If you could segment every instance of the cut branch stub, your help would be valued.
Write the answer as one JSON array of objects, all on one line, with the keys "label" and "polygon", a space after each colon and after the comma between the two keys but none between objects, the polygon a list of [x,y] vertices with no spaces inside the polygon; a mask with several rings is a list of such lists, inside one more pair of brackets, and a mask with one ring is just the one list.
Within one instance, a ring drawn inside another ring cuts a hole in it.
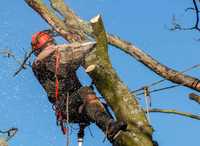
[{"label": "cut branch stub", "polygon": [[[115,143],[119,146],[152,146],[152,141],[151,137],[152,133],[152,129],[149,125],[144,112],[139,106],[136,100],[128,90],[128,88],[121,82],[116,73],[113,69],[111,64],[109,58],[107,50],[107,40],[106,33],[103,26],[103,23],[100,16],[99,16],[92,20],[91,25],[93,29],[93,33],[92,36],[94,36],[97,42],[96,48],[90,52],[88,56],[85,59],[85,64],[84,66],[86,69],[91,65],[95,64],[95,68],[88,73],[91,77],[100,93],[105,97],[107,102],[112,108],[116,115],[117,119],[121,120],[125,120],[128,124],[128,131],[121,133],[117,138]],[[70,33],[73,29],[70,27],[63,27],[60,29],[64,22],[62,22],[58,27],[56,22],[61,20],[56,17],[53,13],[48,10],[46,6],[40,2],[42,0],[26,0],[27,3],[42,16],[42,18],[46,20],[53,28],[55,30],[63,37],[70,42],[77,41],[81,41],[80,37],[76,37],[83,34],[79,33],[76,33],[76,35],[70,35]],[[36,3],[37,7],[33,4],[30,3]],[[45,14],[44,10],[45,8]]]},{"label": "cut branch stub", "polygon": [[116,73],[113,69],[109,59],[107,45],[107,39],[102,20],[99,15],[91,20],[91,25],[93,29],[93,34],[96,38],[96,47],[85,60],[85,64],[84,67],[86,68],[91,65],[95,63],[95,68],[89,73],[98,90],[105,98],[107,102],[113,110],[118,120],[125,120],[128,124],[128,131],[119,133],[121,134],[116,138],[114,145],[121,146],[152,146],[152,140],[151,138],[152,130],[147,121],[144,112],[140,108],[137,101],[133,98],[131,94],[126,87],[118,77]]},{"label": "cut branch stub", "polygon": [[[63,0],[50,0],[54,9],[60,13],[64,18],[68,18],[69,17],[68,21],[64,22],[60,19],[56,17],[53,12],[49,11],[47,7],[41,2],[43,0],[25,0],[27,4],[40,14],[41,17],[45,19],[57,32],[67,40],[70,42],[79,41],[79,42],[86,39],[82,32],[82,31],[91,36],[92,29],[90,24],[88,22],[81,19],[65,4]],[[168,80],[181,85],[188,87],[197,91],[200,91],[200,80],[191,76],[188,76],[170,68],[161,63],[157,61],[149,55],[134,46],[129,42],[123,40],[113,35],[109,35],[107,32],[107,35],[108,43],[118,48],[127,53],[138,60],[140,62],[159,75],[167,79]],[[66,26],[72,26],[73,23],[73,29],[71,27],[67,28]],[[79,29],[79,33],[77,30],[75,29]]]}]

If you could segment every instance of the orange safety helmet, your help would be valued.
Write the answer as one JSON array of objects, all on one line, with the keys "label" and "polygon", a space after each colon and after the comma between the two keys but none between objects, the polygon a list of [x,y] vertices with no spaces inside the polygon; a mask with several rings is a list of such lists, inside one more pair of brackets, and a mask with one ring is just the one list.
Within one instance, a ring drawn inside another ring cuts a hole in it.
[{"label": "orange safety helmet", "polygon": [[53,42],[54,40],[53,36],[49,33],[44,31],[39,31],[41,32],[36,32],[36,33],[32,35],[32,41],[31,43],[33,51],[34,51],[43,47],[49,42]]}]

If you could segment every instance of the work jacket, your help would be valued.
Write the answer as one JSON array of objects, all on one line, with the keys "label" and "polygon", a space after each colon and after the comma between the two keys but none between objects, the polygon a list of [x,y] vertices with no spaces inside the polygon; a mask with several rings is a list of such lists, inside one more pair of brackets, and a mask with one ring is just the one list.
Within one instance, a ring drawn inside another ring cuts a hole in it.
[{"label": "work jacket", "polygon": [[58,94],[59,98],[61,98],[67,96],[68,92],[70,94],[74,92],[81,87],[81,83],[80,83],[78,78],[76,74],[76,70],[78,67],[79,66],[68,63],[70,64],[59,64],[59,71],[56,76],[55,69],[56,64],[55,62],[56,56],[55,54],[51,54],[50,56],[41,61],[34,61],[32,65],[32,69],[36,77],[47,93],[49,101],[54,104],[55,100],[56,81],[56,77],[57,75],[59,86],[59,96]]},{"label": "work jacket", "polygon": [[[85,42],[87,43],[78,44],[78,43],[59,45],[54,45],[52,46],[54,47],[50,49],[56,50],[39,60],[37,59],[33,62],[32,67],[34,74],[47,93],[50,102],[53,103],[55,102],[56,81],[56,77],[57,77],[59,85],[59,96],[61,100],[63,96],[64,97],[65,97],[69,94],[70,95],[80,88],[81,84],[76,74],[76,71],[79,67],[85,61],[83,61],[85,57],[94,47],[95,43],[91,42]],[[59,62],[55,63],[57,58],[59,54],[60,56]],[[36,57],[39,58],[41,53],[45,54],[45,50],[44,50]],[[58,70],[56,73],[56,64],[58,66]]]}]

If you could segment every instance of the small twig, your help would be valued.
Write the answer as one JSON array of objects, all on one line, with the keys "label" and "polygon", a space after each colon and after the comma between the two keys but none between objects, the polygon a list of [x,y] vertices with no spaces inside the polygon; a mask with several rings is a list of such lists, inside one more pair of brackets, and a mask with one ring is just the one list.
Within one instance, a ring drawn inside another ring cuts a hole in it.
[{"label": "small twig", "polygon": [[183,27],[182,25],[177,22],[175,15],[173,15],[172,18],[172,27],[168,29],[171,31],[181,30],[185,30],[184,31],[197,29],[196,26],[190,27],[186,28],[188,27]]},{"label": "small twig", "polygon": [[0,52],[0,54],[1,54],[5,57],[9,58],[13,58],[19,65],[21,65],[21,61],[17,59],[15,55],[12,51],[13,50],[7,49],[6,49]]},{"label": "small twig", "polygon": [[197,5],[197,4],[196,0],[192,0],[193,2],[194,7],[190,7],[185,9],[185,12],[188,12],[190,10],[194,11],[196,16],[196,20],[193,26],[188,28],[185,28],[180,25],[182,24],[177,23],[175,16],[173,16],[172,21],[172,26],[174,27],[170,28],[171,31],[180,30],[195,30],[200,31],[199,24],[199,15],[200,11]]},{"label": "small twig", "polygon": [[195,101],[200,104],[200,96],[199,96],[194,93],[190,93],[189,96],[190,99]]},{"label": "small twig", "polygon": [[4,134],[8,134],[7,135],[6,141],[8,141],[15,136],[18,130],[18,128],[11,128],[8,130],[4,131],[0,130],[0,133]]},{"label": "small twig", "polygon": [[5,49],[1,51],[0,50],[0,55],[1,53],[4,57],[13,58],[20,66],[18,70],[17,70],[13,76],[16,76],[22,69],[26,69],[28,65],[30,68],[31,66],[31,62],[30,61],[27,63],[26,63],[32,54],[33,53],[32,50],[29,54],[26,52],[25,51],[24,60],[22,61],[16,58],[15,54],[9,49]]},{"label": "small twig", "polygon": [[186,7],[185,12],[188,12],[190,10],[195,11],[195,8],[191,7],[188,8],[187,9]]},{"label": "small twig", "polygon": [[29,53],[25,53],[23,62],[21,64],[17,71],[15,72],[13,76],[15,77],[22,69],[26,69],[27,65],[26,63],[33,53],[35,51],[30,51]]},{"label": "small twig", "polygon": [[0,54],[1,54],[5,57],[9,57],[7,58],[11,57],[15,57],[14,53],[9,49],[5,49],[1,51],[0,50]]},{"label": "small twig", "polygon": [[90,127],[88,125],[89,132],[92,138],[94,138],[94,136]]},{"label": "small twig", "polygon": [[200,28],[198,27],[199,21],[199,11],[196,1],[197,0],[193,0],[194,8],[195,8],[196,18],[195,28],[199,31],[200,31]]},{"label": "small twig", "polygon": [[[200,116],[199,115],[195,115],[190,113],[177,111],[172,109],[164,109],[152,108],[154,109],[149,109],[149,112],[154,112],[165,113],[178,115],[187,117],[192,118],[198,120],[200,120]],[[144,111],[147,112],[147,110]]]}]

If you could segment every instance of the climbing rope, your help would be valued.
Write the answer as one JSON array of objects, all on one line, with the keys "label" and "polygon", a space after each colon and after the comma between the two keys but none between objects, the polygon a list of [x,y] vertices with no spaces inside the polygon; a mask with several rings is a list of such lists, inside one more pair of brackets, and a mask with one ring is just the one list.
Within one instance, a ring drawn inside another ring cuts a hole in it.
[{"label": "climbing rope", "polygon": [[[66,146],[69,146],[70,142],[70,137],[68,129],[70,128],[69,121],[69,98],[70,96],[68,91],[66,98],[67,99],[59,99],[59,76],[58,76],[60,71],[60,67],[61,53],[60,53],[58,48],[57,47],[55,54],[56,52],[55,69],[55,102],[56,100],[54,107],[55,112],[56,112],[58,126],[59,124],[63,133],[63,134],[67,134],[67,139]],[[83,142],[84,133],[84,129],[88,126],[88,123],[83,123],[79,123],[79,125],[78,142],[79,146],[82,146]],[[74,57],[74,53],[73,49],[69,49],[70,52],[71,50],[71,56],[70,63],[68,63],[69,67],[73,65],[73,64],[77,62],[74,62],[74,60],[77,61],[72,57]],[[66,117],[64,119],[62,113],[64,109],[66,113]],[[84,57],[79,61],[82,63],[84,62]],[[72,93],[71,96],[75,94],[79,94],[79,92],[74,92],[76,93]],[[66,109],[63,108],[66,107]]]},{"label": "climbing rope", "polygon": [[58,49],[56,49],[56,56],[55,71],[55,78],[56,76],[55,87],[56,87],[55,90],[55,98],[57,102],[59,99],[59,85],[58,76],[60,69],[60,59],[61,55]]},{"label": "climbing rope", "polygon": [[[171,89],[177,87],[181,86],[185,84],[187,83],[185,83],[183,84],[182,84],[167,86],[165,87],[152,90],[149,90],[149,93],[153,93],[158,92],[165,90]],[[143,91],[140,93],[134,94],[134,92],[131,93],[135,95],[137,96],[144,95],[144,91]],[[144,90],[144,88],[142,89]],[[141,90],[140,89],[140,91],[141,91]]]},{"label": "climbing rope", "polygon": [[59,99],[59,82],[58,75],[60,71],[60,63],[61,55],[58,49],[56,49],[56,54],[55,69],[55,80],[56,78],[55,83],[55,107],[54,109],[56,113],[57,120],[57,124],[61,126],[61,129],[64,135],[67,133],[67,128],[65,126],[63,117],[62,112],[60,108],[60,100],[62,99]]},{"label": "climbing rope", "polygon": [[[150,84],[146,86],[144,86],[136,90],[131,91],[131,93],[137,96],[141,95],[145,95],[144,96],[147,112],[147,118],[150,124],[151,122],[150,117],[149,110],[151,107],[151,93],[159,92],[162,91],[167,90],[181,86],[182,86],[188,83],[186,82],[182,84],[180,84],[168,86],[165,87],[152,90],[150,90],[150,87],[152,87],[161,83],[167,80],[168,79],[163,79],[158,81],[157,81]],[[176,74],[175,74],[174,78],[175,77],[180,74],[183,73],[187,72],[193,69],[200,67],[200,64],[198,64],[193,66],[189,68],[188,68],[183,71]],[[136,93],[139,92],[141,93]]]},{"label": "climbing rope", "polygon": [[[69,95],[68,91],[67,94],[66,101],[63,99],[59,99],[59,82],[58,75],[60,71],[60,64],[61,54],[57,48],[56,50],[56,54],[55,71],[55,79],[56,77],[55,86],[55,109],[57,120],[58,125],[62,126],[61,127],[61,130],[65,136],[67,133],[67,139],[66,146],[69,146],[70,142],[69,127]],[[63,107],[66,107],[66,119],[64,119],[62,114],[63,110]],[[66,102],[66,104],[64,103]]]},{"label": "climbing rope", "polygon": [[148,86],[144,87],[144,91],[145,101],[147,112],[147,118],[150,124],[151,124],[150,116],[149,111],[149,110],[151,107],[151,97],[150,92],[148,87],[146,87]]},{"label": "climbing rope", "polygon": [[[67,129],[69,129],[69,93],[67,93],[66,107],[67,116],[66,121],[67,126],[66,124]],[[69,146],[70,142],[70,136],[68,131],[67,134],[67,145],[65,146]]]},{"label": "climbing rope", "polygon": [[[164,78],[166,79],[162,79],[158,81],[152,83],[148,85],[142,87],[138,89],[131,91],[131,93],[137,96],[146,94],[144,92],[144,88],[147,87],[149,88],[149,93],[159,92],[165,90],[171,89],[177,87],[187,84],[187,82],[182,84],[167,86],[165,87],[152,90],[150,90],[150,88],[155,86],[169,79]],[[193,66],[186,69],[182,71],[177,73],[177,74],[174,75],[174,79],[177,75],[187,72],[196,68],[199,68],[200,66],[200,64],[197,64]],[[139,92],[141,91],[141,93],[137,93]]]}]

